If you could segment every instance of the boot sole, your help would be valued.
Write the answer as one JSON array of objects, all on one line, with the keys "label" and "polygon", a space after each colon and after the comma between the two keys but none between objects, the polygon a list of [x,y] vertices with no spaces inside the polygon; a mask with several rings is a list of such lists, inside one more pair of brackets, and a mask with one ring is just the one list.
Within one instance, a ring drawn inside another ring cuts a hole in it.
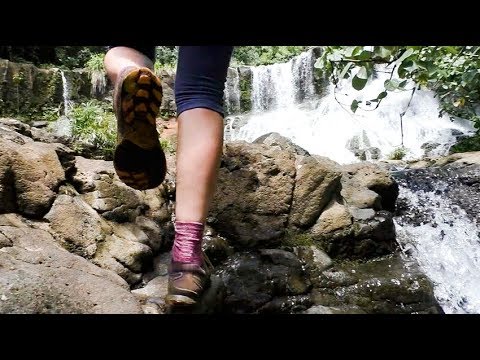
[{"label": "boot sole", "polygon": [[118,143],[114,153],[113,163],[117,174],[122,182],[131,187],[138,190],[145,190],[157,187],[163,182],[166,174],[166,158],[160,144],[159,137],[156,127],[156,120],[163,96],[160,80],[147,68],[138,68],[130,71],[119,84],[116,90],[116,97],[115,101],[118,132]]},{"label": "boot sole", "polygon": [[174,307],[181,306],[192,306],[194,305],[198,302],[186,296],[182,295],[166,295],[165,300],[166,304],[170,306],[176,306]]}]

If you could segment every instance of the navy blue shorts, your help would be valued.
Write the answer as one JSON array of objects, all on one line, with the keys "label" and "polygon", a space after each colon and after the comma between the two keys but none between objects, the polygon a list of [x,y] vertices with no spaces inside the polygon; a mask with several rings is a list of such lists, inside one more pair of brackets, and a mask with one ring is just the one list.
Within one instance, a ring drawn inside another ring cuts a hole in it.
[{"label": "navy blue shorts", "polygon": [[[177,66],[175,82],[175,99],[177,107],[177,116],[187,110],[195,108],[206,108],[215,111],[224,116],[223,100],[224,88],[229,64],[233,49],[233,46],[179,46]],[[151,59],[153,63],[155,60],[155,47],[151,46],[125,45],[141,52]]]}]

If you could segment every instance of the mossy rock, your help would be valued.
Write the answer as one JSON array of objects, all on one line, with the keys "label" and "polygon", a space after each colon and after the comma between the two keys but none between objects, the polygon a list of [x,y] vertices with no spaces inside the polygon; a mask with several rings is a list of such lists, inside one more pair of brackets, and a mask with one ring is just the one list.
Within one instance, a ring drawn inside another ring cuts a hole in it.
[{"label": "mossy rock", "polygon": [[474,136],[462,139],[458,143],[451,147],[450,151],[451,155],[453,153],[457,153],[475,151],[480,151],[480,134],[479,134],[474,135]]},{"label": "mossy rock", "polygon": [[253,76],[253,74],[250,68],[242,66],[243,67],[239,67],[239,77],[240,99],[240,108],[241,112],[249,112],[252,108],[251,95]]},{"label": "mossy rock", "polygon": [[31,64],[19,64],[4,60],[0,60],[0,116],[21,118],[22,119],[32,119],[40,117],[43,110],[47,108],[57,106],[63,103],[63,89],[61,75],[59,71],[55,69],[40,69]]}]

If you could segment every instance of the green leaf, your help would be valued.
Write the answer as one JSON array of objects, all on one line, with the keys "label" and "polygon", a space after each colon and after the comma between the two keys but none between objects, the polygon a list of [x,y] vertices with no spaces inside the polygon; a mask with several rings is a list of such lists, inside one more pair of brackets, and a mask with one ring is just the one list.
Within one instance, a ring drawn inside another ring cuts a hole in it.
[{"label": "green leaf", "polygon": [[344,49],[344,53],[345,57],[352,57],[354,52],[357,47],[355,46],[349,46]]},{"label": "green leaf", "polygon": [[367,80],[368,78],[368,74],[367,70],[365,66],[362,66],[356,75],[358,78]]},{"label": "green leaf", "polygon": [[354,89],[358,91],[362,90],[365,86],[367,82],[367,79],[363,79],[358,77],[358,73],[352,80],[352,85]]},{"label": "green leaf", "polygon": [[386,80],[384,83],[385,89],[389,91],[393,91],[398,89],[400,81],[396,79],[392,79],[390,80]]},{"label": "green leaf", "polygon": [[404,60],[410,56],[414,53],[414,50],[412,48],[408,48],[400,57],[401,58],[397,59],[396,63],[399,64]]},{"label": "green leaf", "polygon": [[448,46],[444,47],[444,48],[447,53],[453,54],[457,54],[458,52],[457,48],[453,46]]},{"label": "green leaf", "polygon": [[387,59],[387,61],[390,57],[392,53],[392,50],[387,48],[388,47],[380,46],[376,46],[374,52],[375,55],[380,58]]},{"label": "green leaf", "polygon": [[323,68],[323,60],[321,57],[317,59],[314,65],[315,68]]},{"label": "green leaf", "polygon": [[383,91],[377,96],[377,100],[378,98],[379,100],[384,98],[389,94],[385,91]]},{"label": "green leaf", "polygon": [[364,50],[358,55],[358,59],[361,60],[368,60],[372,58],[373,53],[372,51]]},{"label": "green leaf", "polygon": [[402,78],[408,77],[407,75],[411,76],[413,72],[419,68],[418,64],[414,61],[409,59],[407,59],[401,63],[398,69],[398,75]]},{"label": "green leaf", "polygon": [[327,60],[332,61],[339,61],[343,59],[343,56],[337,51],[335,51],[331,54],[327,55]]},{"label": "green leaf", "polygon": [[351,62],[347,63],[347,64],[342,71],[339,76],[339,79],[343,79],[347,73],[348,71],[354,64],[353,62]]},{"label": "green leaf", "polygon": [[360,102],[361,104],[361,101],[353,100],[351,104],[350,109],[351,109],[354,114],[358,108],[359,104]]}]

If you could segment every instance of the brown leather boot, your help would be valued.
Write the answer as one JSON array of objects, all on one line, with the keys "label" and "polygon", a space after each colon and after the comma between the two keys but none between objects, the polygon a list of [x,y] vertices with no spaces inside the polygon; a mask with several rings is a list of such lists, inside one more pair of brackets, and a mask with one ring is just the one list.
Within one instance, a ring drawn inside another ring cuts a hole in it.
[{"label": "brown leather boot", "polygon": [[210,276],[213,270],[213,266],[205,254],[203,254],[204,262],[202,266],[198,266],[197,264],[189,264],[171,261],[169,272],[168,294],[165,300],[168,305],[173,306],[186,306],[195,305],[199,300],[204,292],[210,285]]}]

